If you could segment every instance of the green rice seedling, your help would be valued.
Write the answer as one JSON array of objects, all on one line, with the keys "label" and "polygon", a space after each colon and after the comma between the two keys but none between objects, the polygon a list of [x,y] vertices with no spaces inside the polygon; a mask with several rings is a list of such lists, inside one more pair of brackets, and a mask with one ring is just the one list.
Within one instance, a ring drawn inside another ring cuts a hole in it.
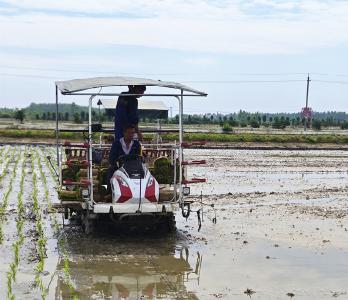
[{"label": "green rice seedling", "polygon": [[1,147],[0,150],[0,165],[2,165],[3,161],[3,156],[4,152],[7,153],[5,151],[6,147]]},{"label": "green rice seedling", "polygon": [[[44,258],[46,254],[45,251],[45,246],[47,242],[43,235],[43,227],[40,219],[38,219],[36,223],[36,227],[39,233],[40,238],[38,240],[37,245],[37,249],[40,260],[35,269],[37,273],[37,285],[44,293],[44,288],[40,284],[40,278],[39,273],[43,272],[44,266]],[[45,193],[45,199],[48,205],[49,210],[52,206],[47,185],[47,180],[45,174],[43,170],[43,166],[41,161],[41,157],[44,157],[47,167],[50,171],[53,179],[56,180],[56,177],[49,162],[48,163],[47,157],[42,151],[36,151],[37,163],[39,171],[43,185]],[[79,299],[75,293],[74,287],[72,283],[70,275],[69,264],[65,251],[64,242],[64,238],[58,238],[58,244],[60,248],[63,252],[64,262],[64,274],[65,280],[68,285],[73,299]],[[59,233],[60,228],[55,214],[52,214],[51,221],[56,235]],[[37,180],[34,181],[37,182]]]},{"label": "green rice seedling", "polygon": [[43,300],[46,299],[47,293],[45,288],[41,277],[37,274],[35,277],[35,285],[40,289],[41,293],[41,297]]},{"label": "green rice seedling", "polygon": [[[36,230],[39,236],[36,247],[36,250],[39,257],[39,260],[37,264],[34,269],[36,274],[35,279],[36,286],[40,289],[42,299],[45,299],[47,293],[42,280],[41,276],[44,269],[44,264],[46,256],[46,246],[47,240],[45,236],[42,221],[41,211],[39,205],[38,197],[37,176],[35,169],[35,164],[34,162],[37,158],[37,151],[36,153],[31,155],[31,166],[33,177],[33,189],[32,193],[33,205],[33,210],[35,215],[36,221]],[[40,170],[40,164],[39,167]]]},{"label": "green rice seedling", "polygon": [[35,271],[38,273],[42,273],[44,269],[44,261],[39,261],[39,262],[35,267]]},{"label": "green rice seedling", "polygon": [[4,148],[3,147],[3,152],[1,156],[0,165],[1,165],[6,162],[5,158],[8,157],[10,150],[12,147],[6,147],[6,152]]},{"label": "green rice seedling", "polygon": [[19,256],[20,244],[17,240],[16,244],[15,242],[13,246],[14,254],[14,261],[16,265],[17,267],[19,263]]},{"label": "green rice seedling", "polygon": [[46,166],[50,172],[51,177],[55,183],[56,184],[58,184],[58,180],[54,170],[53,169],[47,157],[46,152],[46,151],[40,149],[41,151],[41,153],[44,158],[46,165]]},{"label": "green rice seedling", "polygon": [[38,165],[40,174],[43,184],[45,197],[48,207],[49,210],[53,209],[52,208],[52,203],[50,199],[49,192],[47,185],[47,180],[45,175],[43,171],[41,160],[41,158],[37,150],[36,153],[36,154],[38,158]]},{"label": "green rice seedling", "polygon": [[65,254],[64,257],[64,265],[63,270],[66,284],[68,285],[70,292],[73,296],[71,297],[74,299],[78,299],[78,297],[75,293],[75,289],[72,283],[71,278],[69,265],[68,260]]},{"label": "green rice seedling", "polygon": [[69,262],[65,247],[65,238],[62,236],[61,236],[58,241],[58,245],[61,252],[62,252],[63,266],[64,280],[67,285],[68,285],[72,299],[79,299],[78,295],[76,294],[74,286],[71,279],[70,271]]},{"label": "green rice seedling", "polygon": [[[22,163],[22,168],[20,184],[20,189],[17,196],[18,203],[17,206],[18,207],[17,211],[16,226],[18,239],[12,244],[14,255],[14,259],[10,266],[10,270],[7,277],[8,283],[8,299],[14,299],[14,295],[12,292],[12,284],[16,279],[16,274],[18,267],[20,259],[20,248],[24,241],[23,229],[24,223],[24,210],[22,198],[24,189],[25,164],[26,161],[24,154],[24,159]],[[25,153],[26,154],[26,150]]]},{"label": "green rice seedling", "polygon": [[16,177],[17,167],[19,161],[20,153],[18,154],[15,160],[12,174],[10,178],[8,188],[2,199],[2,201],[0,207],[0,244],[2,244],[3,240],[3,231],[2,224],[4,220],[4,215],[5,215],[8,204],[8,200],[9,196],[12,191],[13,187],[13,183]]},{"label": "green rice seedling", "polygon": [[12,294],[12,289],[13,277],[12,273],[8,272],[7,275],[7,294],[9,299]]},{"label": "green rice seedling", "polygon": [[0,246],[3,242],[4,237],[3,234],[2,225],[0,222]]},{"label": "green rice seedling", "polygon": [[70,275],[70,272],[68,260],[65,256],[64,259],[64,272],[66,275]]},{"label": "green rice seedling", "polygon": [[0,184],[8,172],[9,165],[13,160],[14,159],[16,154],[17,154],[17,150],[15,150],[12,154],[6,161],[3,167],[2,173],[0,175]]},{"label": "green rice seedling", "polygon": [[17,266],[13,261],[10,265],[10,269],[13,277],[13,281],[15,281],[16,275]]}]

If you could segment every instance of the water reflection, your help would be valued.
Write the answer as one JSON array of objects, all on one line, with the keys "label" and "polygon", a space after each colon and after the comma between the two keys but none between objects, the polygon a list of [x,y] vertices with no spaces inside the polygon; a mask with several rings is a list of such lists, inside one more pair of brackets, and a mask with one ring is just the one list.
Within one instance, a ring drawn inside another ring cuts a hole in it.
[{"label": "water reflection", "polygon": [[[190,254],[188,248],[184,246],[180,247],[173,245],[173,249],[166,241],[165,245],[161,245],[162,241],[149,247],[149,243],[134,243],[123,245],[123,251],[118,247],[113,251],[122,253],[115,255],[105,255],[103,250],[100,254],[91,247],[91,255],[71,254],[68,258],[70,274],[76,293],[80,299],[176,299],[198,299],[194,292],[188,290],[187,283],[194,282],[197,286],[199,283],[200,271],[202,263],[202,257],[199,252]],[[55,296],[56,299],[71,299],[72,295],[72,290],[66,282],[64,274],[64,262],[62,259],[58,266],[59,273],[57,286]],[[168,252],[169,247],[174,250]]]}]

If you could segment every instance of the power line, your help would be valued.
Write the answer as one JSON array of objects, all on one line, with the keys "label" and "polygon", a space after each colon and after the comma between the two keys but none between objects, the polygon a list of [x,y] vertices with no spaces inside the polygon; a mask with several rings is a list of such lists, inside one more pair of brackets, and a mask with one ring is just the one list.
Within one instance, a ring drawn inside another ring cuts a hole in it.
[{"label": "power line", "polygon": [[327,83],[342,84],[348,84],[348,81],[337,81],[321,80],[313,80],[311,81],[318,82]]},{"label": "power line", "polygon": [[[238,83],[284,83],[299,82],[303,82],[307,81],[304,79],[283,79],[285,80],[279,79],[281,80],[198,80],[180,81],[183,83],[202,83],[215,84]],[[52,79],[56,80],[60,78],[58,76],[38,75],[34,74],[12,73],[0,73],[0,76],[19,77],[28,78],[51,79]],[[348,84],[348,81],[323,80],[316,79],[312,79],[312,82],[328,83],[337,84]]]},{"label": "power line", "polygon": [[299,80],[295,79],[297,80],[200,80],[184,81],[181,82],[185,83],[273,83],[292,82],[302,82],[306,81],[303,79]]},{"label": "power line", "polygon": [[[302,82],[305,80],[193,80],[191,81],[181,81],[184,83],[264,83],[271,82],[269,83],[286,82]],[[4,76],[25,77],[31,78],[52,79],[57,79],[59,78],[51,76],[43,75],[28,74],[12,73],[0,73],[0,76]]]},{"label": "power line", "polygon": [[89,73],[108,74],[112,74],[133,75],[149,75],[156,76],[154,75],[168,76],[183,75],[179,73],[145,73],[125,72],[105,71],[92,70],[80,69],[56,69],[48,68],[28,67],[21,67],[5,65],[0,65],[1,68],[10,69],[15,69],[43,71],[67,72],[80,73]]},{"label": "power line", "polygon": [[4,76],[17,77],[34,78],[45,79],[55,79],[56,81],[57,77],[49,76],[40,75],[26,74],[20,74],[16,73],[18,74],[8,73],[0,73],[0,76]]},{"label": "power line", "polygon": [[[202,73],[149,73],[129,72],[101,71],[95,70],[89,69],[91,70],[81,69],[60,69],[62,68],[54,69],[50,68],[30,67],[19,66],[3,65],[0,64],[0,68],[13,69],[31,70],[44,71],[69,72],[88,73],[98,73],[102,74],[104,73],[113,74],[118,73],[116,74],[131,75],[151,75],[156,76],[154,75],[171,76],[202,76]],[[272,73],[251,73],[245,72],[247,73],[220,73],[220,75],[229,76],[287,76],[304,75],[308,74],[305,72],[294,72]],[[331,76],[348,77],[348,74],[340,74],[318,73],[312,73],[312,75],[323,76]]]}]

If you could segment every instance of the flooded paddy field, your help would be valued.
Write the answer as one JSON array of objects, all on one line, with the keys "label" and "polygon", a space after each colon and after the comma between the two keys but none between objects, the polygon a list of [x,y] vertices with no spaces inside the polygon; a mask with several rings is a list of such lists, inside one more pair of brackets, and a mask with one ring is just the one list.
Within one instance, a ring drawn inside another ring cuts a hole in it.
[{"label": "flooded paddy field", "polygon": [[[49,147],[12,146],[0,146],[0,299],[112,299],[250,299],[348,299],[348,151],[190,150],[185,151],[188,159],[207,159],[207,165],[191,166],[188,171],[188,177],[207,177],[208,183],[191,185],[191,198],[198,201],[191,210],[203,209],[199,201],[204,202],[202,226],[199,232],[197,215],[194,211],[186,221],[179,210],[176,214],[177,232],[168,236],[158,232],[150,233],[118,234],[101,229],[91,236],[85,236],[78,226],[62,226],[62,216],[51,207],[58,202],[54,172],[46,158],[48,154],[54,157],[54,149]],[[215,216],[217,223],[211,222]]]}]

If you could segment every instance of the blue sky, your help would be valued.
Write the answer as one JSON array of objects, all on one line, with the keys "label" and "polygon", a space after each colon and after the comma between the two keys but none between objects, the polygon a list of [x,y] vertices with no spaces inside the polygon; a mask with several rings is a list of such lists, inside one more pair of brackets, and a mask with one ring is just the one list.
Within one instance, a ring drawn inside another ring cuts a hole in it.
[{"label": "blue sky", "polygon": [[[275,1],[263,0],[235,1],[172,0],[168,1],[136,0],[131,2],[107,0],[89,1],[0,0],[0,106],[23,107],[32,102],[54,102],[54,80],[101,76],[123,75],[177,81],[205,91],[209,94],[207,99],[189,99],[185,105],[186,111],[191,113],[210,112],[233,112],[242,109],[250,111],[287,112],[300,111],[304,103],[307,72],[313,80],[310,86],[310,104],[316,111],[331,110],[348,111],[348,1]],[[74,101],[80,104],[87,103],[85,98],[63,98],[64,102]],[[175,101],[168,101],[168,106],[175,106]]]}]

